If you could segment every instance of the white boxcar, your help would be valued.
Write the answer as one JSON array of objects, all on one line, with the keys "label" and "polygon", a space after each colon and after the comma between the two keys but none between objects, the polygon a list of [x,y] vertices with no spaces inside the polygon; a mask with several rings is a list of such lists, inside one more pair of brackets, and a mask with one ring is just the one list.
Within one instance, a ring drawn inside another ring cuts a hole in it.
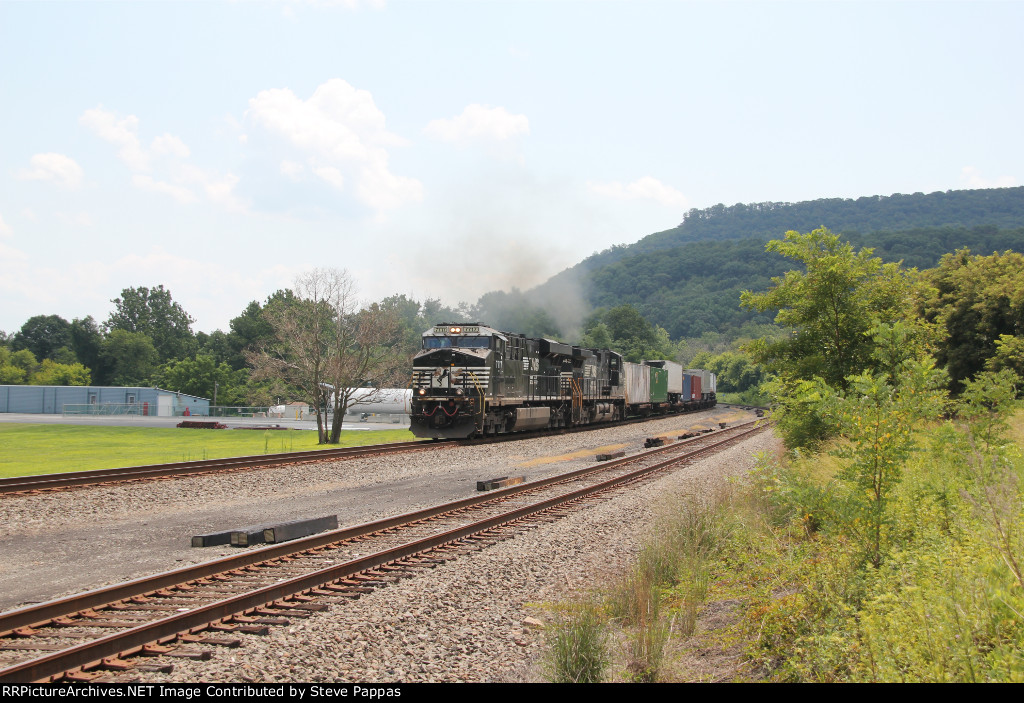
[{"label": "white boxcar", "polygon": [[625,383],[625,405],[637,405],[650,403],[650,371],[646,365],[627,362],[623,362],[623,368]]}]

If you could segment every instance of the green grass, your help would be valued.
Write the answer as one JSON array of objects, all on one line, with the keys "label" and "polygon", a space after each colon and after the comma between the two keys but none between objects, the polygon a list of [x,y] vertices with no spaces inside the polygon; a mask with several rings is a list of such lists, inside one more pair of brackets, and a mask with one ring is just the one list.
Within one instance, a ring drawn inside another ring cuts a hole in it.
[{"label": "green grass", "polygon": [[[143,465],[332,448],[318,445],[316,431],[294,430],[270,431],[124,427],[99,427],[75,425],[1,423],[0,428],[0,477],[7,477]],[[342,432],[340,447],[415,440],[410,430],[395,430]]]}]

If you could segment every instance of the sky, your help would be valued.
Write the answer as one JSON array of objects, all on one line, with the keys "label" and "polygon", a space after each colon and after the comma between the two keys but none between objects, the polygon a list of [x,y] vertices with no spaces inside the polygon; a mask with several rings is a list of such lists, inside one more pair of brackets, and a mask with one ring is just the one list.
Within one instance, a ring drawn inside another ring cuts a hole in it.
[{"label": "sky", "polygon": [[164,285],[194,319],[194,331],[228,330],[230,319],[313,268],[345,268],[366,302],[394,294],[470,303],[489,290],[528,289],[592,253],[679,225],[688,209],[716,205],[1024,185],[1024,2],[744,2],[348,0],[140,2],[0,2],[0,330],[12,334],[32,315],[107,318],[123,288]]}]

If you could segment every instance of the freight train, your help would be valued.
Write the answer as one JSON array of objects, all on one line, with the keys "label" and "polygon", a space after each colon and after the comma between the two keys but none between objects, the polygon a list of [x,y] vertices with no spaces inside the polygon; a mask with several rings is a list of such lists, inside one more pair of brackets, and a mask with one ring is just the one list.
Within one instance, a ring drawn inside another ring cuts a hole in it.
[{"label": "freight train", "polygon": [[631,417],[707,408],[716,405],[716,375],[702,370],[684,370],[678,363],[658,359],[637,364],[624,361],[619,353],[605,349],[587,349],[551,340],[500,331],[480,323],[459,324],[441,323],[422,334],[422,349],[414,356],[412,377],[411,428],[415,436],[427,438],[461,438],[620,421]]}]

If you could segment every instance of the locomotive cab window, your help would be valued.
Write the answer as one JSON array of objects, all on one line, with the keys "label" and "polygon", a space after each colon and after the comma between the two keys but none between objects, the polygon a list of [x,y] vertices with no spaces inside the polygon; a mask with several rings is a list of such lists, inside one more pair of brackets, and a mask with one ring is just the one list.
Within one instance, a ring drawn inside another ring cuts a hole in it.
[{"label": "locomotive cab window", "polygon": [[465,337],[433,336],[433,337],[423,337],[423,349],[434,349],[458,347],[459,348],[480,348],[485,349],[490,348],[490,337],[480,336]]}]

